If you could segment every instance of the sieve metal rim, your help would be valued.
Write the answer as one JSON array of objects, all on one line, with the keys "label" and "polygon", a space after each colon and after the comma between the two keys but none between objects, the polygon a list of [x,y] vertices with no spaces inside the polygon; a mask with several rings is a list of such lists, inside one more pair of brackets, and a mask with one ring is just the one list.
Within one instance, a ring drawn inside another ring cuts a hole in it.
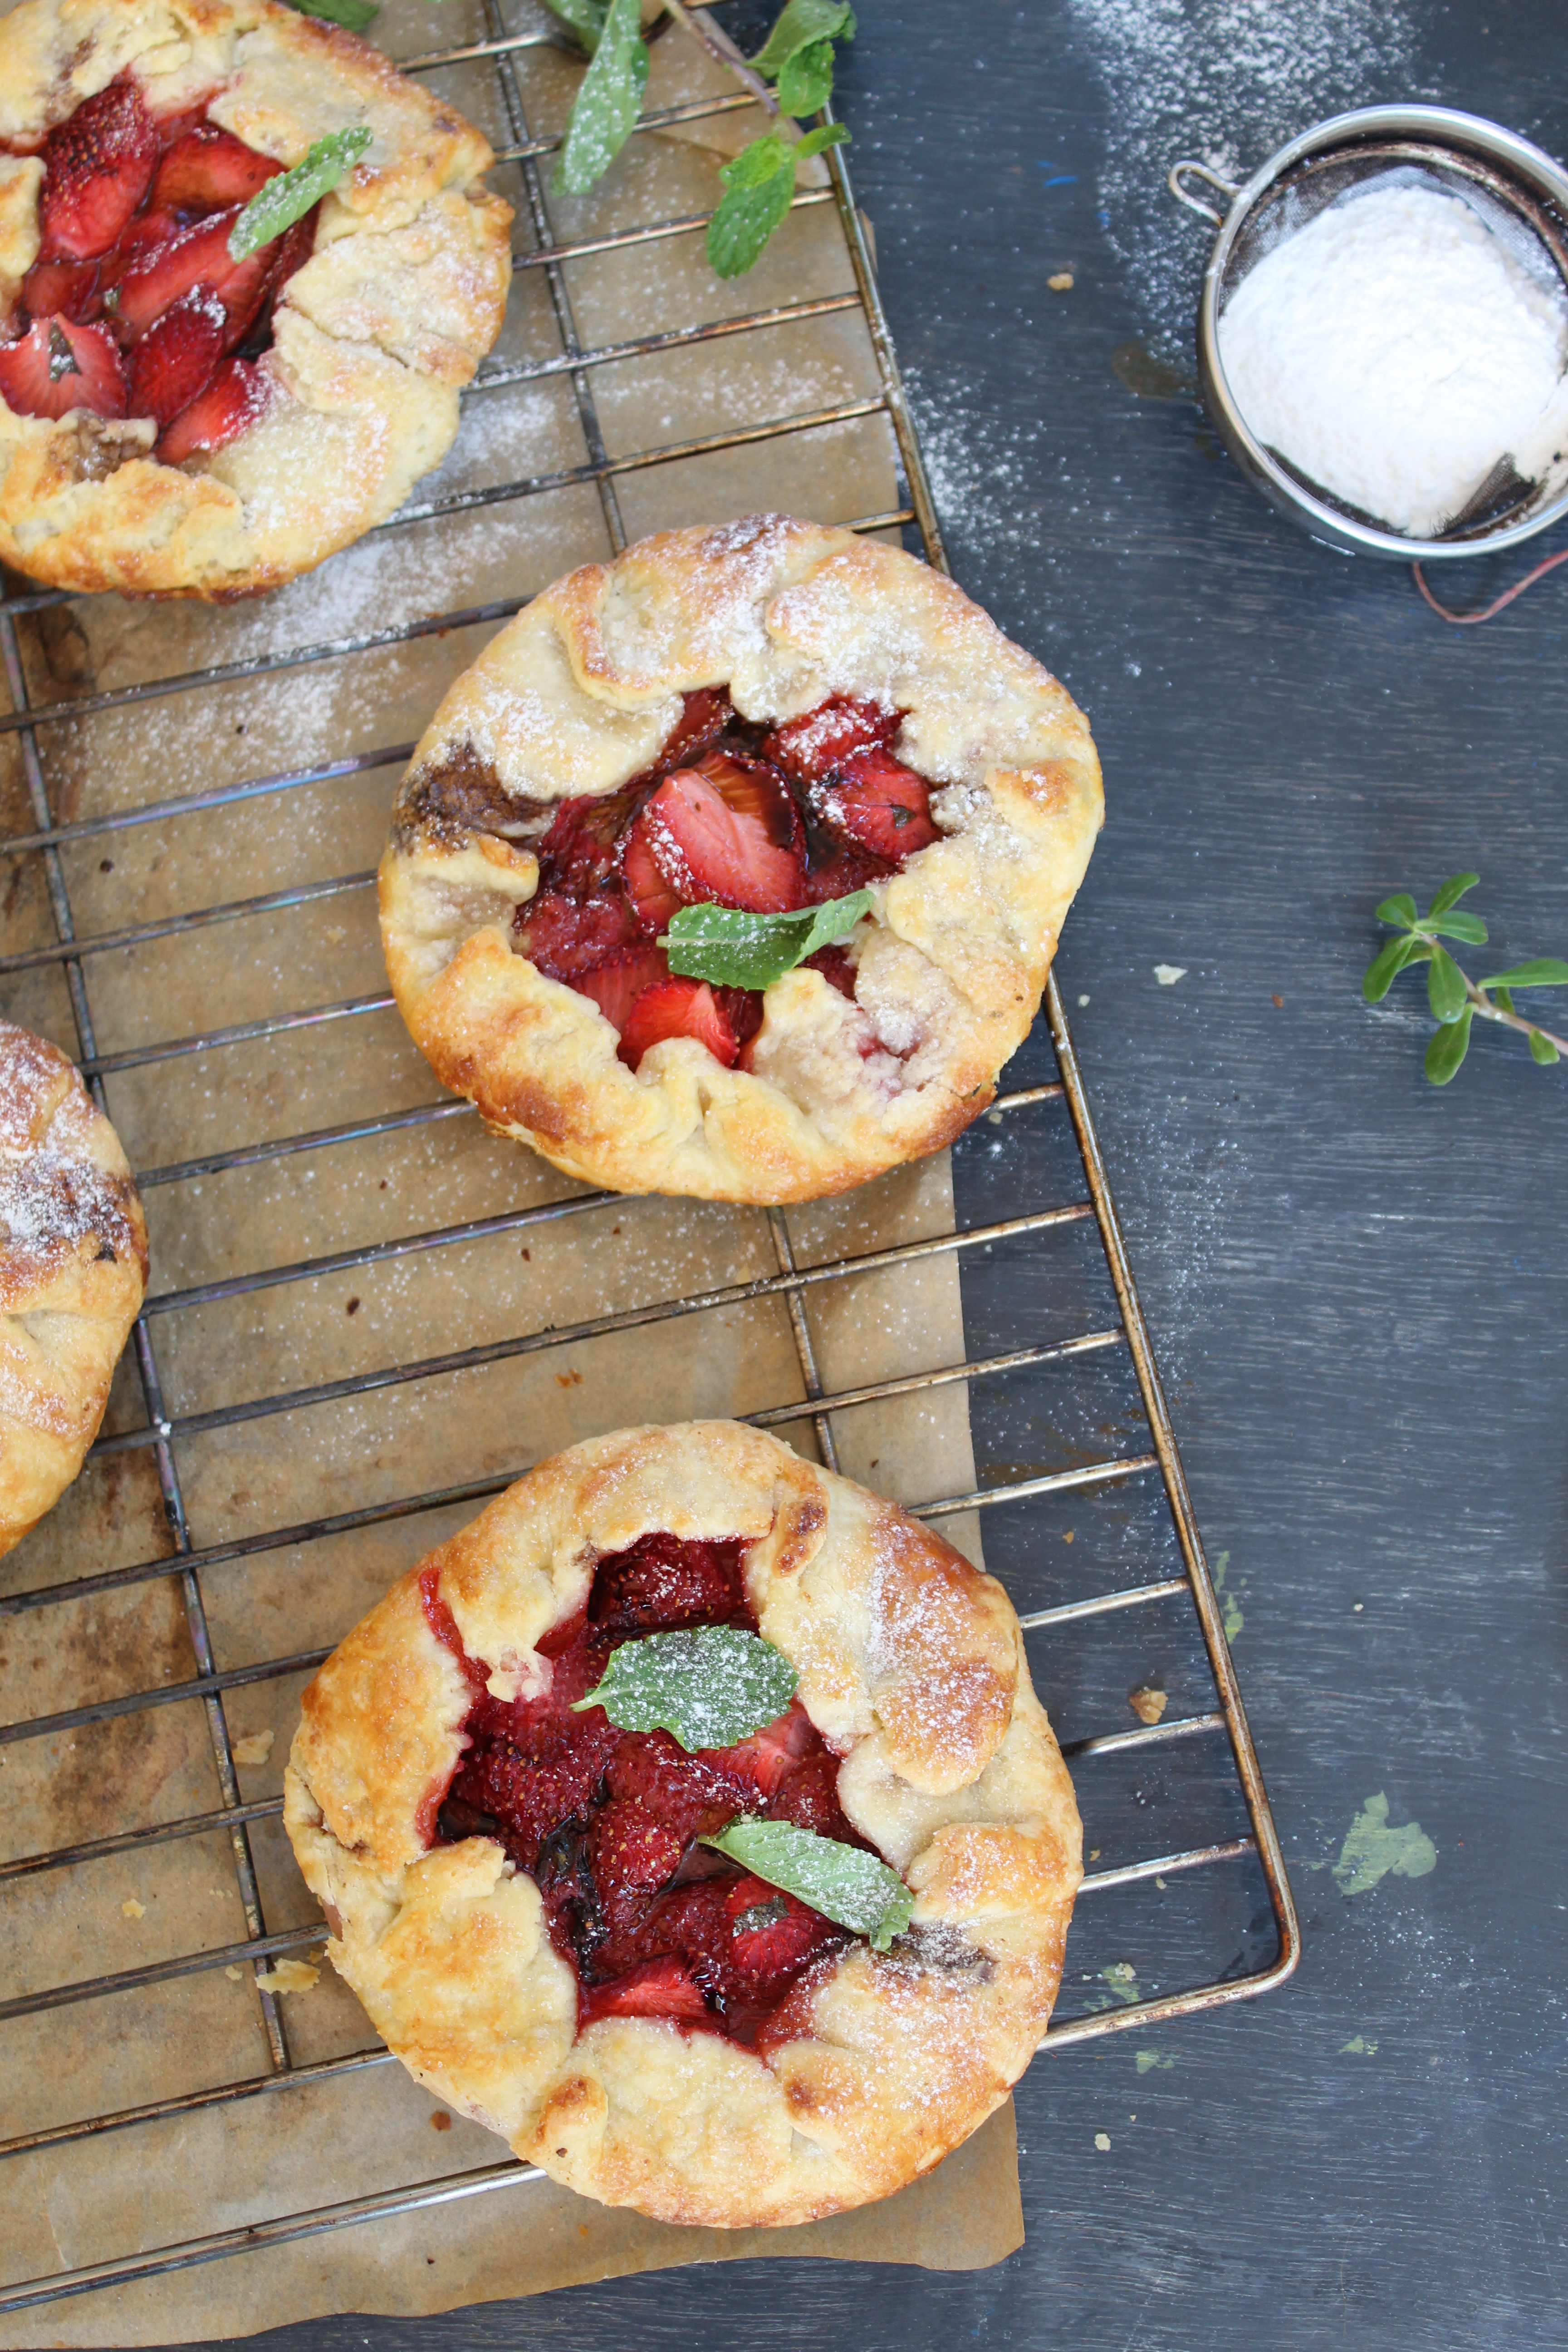
[{"label": "sieve metal rim", "polygon": [[[1219,226],[1205,277],[1196,326],[1200,390],[1212,423],[1238,467],[1268,501],[1316,540],[1342,551],[1409,562],[1448,562],[1503,551],[1530,540],[1568,515],[1568,486],[1531,516],[1460,541],[1413,539],[1364,523],[1312,494],[1254,436],[1229,390],[1218,352],[1219,296],[1227,266],[1242,230],[1276,184],[1303,162],[1380,135],[1416,138],[1452,153],[1458,163],[1479,156],[1526,197],[1555,206],[1568,234],[1568,171],[1532,143],[1493,121],[1456,110],[1430,106],[1386,105],[1356,110],[1325,120],[1278,150],[1238,188],[1205,165],[1184,161],[1172,165],[1167,183],[1181,203]],[[1230,200],[1225,216],[1186,191],[1182,175],[1194,173]]]}]

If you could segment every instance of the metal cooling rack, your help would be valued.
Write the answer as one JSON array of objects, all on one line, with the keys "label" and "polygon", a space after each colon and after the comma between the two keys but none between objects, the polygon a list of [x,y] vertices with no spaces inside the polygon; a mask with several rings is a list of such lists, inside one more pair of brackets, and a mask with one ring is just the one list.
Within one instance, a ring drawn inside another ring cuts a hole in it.
[{"label": "metal cooling rack", "polygon": [[[1277,1948],[1267,1966],[1057,2021],[1041,2045],[1047,2051],[1258,1995],[1291,1973],[1300,1949],[1294,1903],[1055,977],[1045,1007],[1059,1077],[1000,1097],[992,1119],[1041,1111],[1071,1121],[1087,1195],[926,1240],[798,1267],[782,1213],[767,1212],[777,1274],[200,1412],[167,1413],[155,1340],[160,1318],[275,1286],[588,1213],[617,1197],[597,1192],[165,1293],[147,1301],[133,1335],[146,1425],[100,1439],[95,1454],[153,1453],[174,1553],[0,1599],[0,1618],[174,1577],[198,1673],[193,1678],[0,1727],[0,1748],[193,1699],[204,1706],[222,1804],[200,1814],[102,1835],[0,1865],[0,1884],[214,1832],[227,1832],[247,1930],[244,1940],[0,2000],[0,2023],[321,1943],[321,1926],[268,1932],[248,1830],[281,1813],[281,1798],[242,1801],[225,1708],[226,1693],[315,1667],[324,1648],[221,1670],[208,1630],[202,1576],[216,1565],[495,1495],[525,1468],[209,1545],[195,1541],[182,1488],[181,1445],[202,1432],[731,1306],[775,1297],[788,1309],[805,1399],[747,1416],[755,1426],[810,1423],[824,1461],[837,1466],[832,1416],[861,1405],[1125,1349],[1141,1394],[1146,1446],[928,1502],[915,1515],[932,1519],[1157,1475],[1178,1543],[1183,1572],[1024,1614],[1025,1630],[1052,1629],[1189,1597],[1211,1667],[1216,1704],[1205,1711],[1066,1744],[1087,1810],[1095,1759],[1188,1741],[1227,1745],[1250,1833],[1142,1858],[1085,1877],[1076,1936],[1104,1890],[1257,1860],[1267,1889]],[[595,488],[612,546],[627,543],[616,482],[632,472],[876,415],[895,436],[908,503],[854,521],[863,531],[912,526],[931,563],[948,569],[941,531],[841,151],[828,151],[829,186],[800,189],[795,206],[837,205],[857,290],[589,349],[579,341],[567,275],[574,259],[701,232],[707,215],[665,219],[561,244],[552,237],[540,163],[560,142],[530,135],[517,58],[552,36],[506,30],[498,0],[483,0],[488,39],[400,61],[415,73],[493,58],[513,142],[496,161],[519,166],[532,244],[514,257],[518,271],[544,271],[561,354],[483,369],[471,396],[556,375],[569,378],[588,455],[585,464],[407,506],[381,530],[581,484]],[[63,970],[79,1044],[79,1066],[101,1107],[106,1076],[388,1008],[390,993],[370,993],[110,1054],[99,1053],[86,973],[91,957],[373,885],[372,873],[352,874],[91,936],[78,936],[60,850],[91,837],[405,762],[411,743],[71,822],[55,822],[43,747],[57,722],[509,618],[527,599],[509,599],[104,692],[30,707],[17,624],[67,597],[31,589],[0,600],[0,647],[12,709],[0,731],[17,735],[35,829],[0,843],[0,856],[42,857],[58,941],[0,960],[0,976],[53,963]],[[1097,1226],[1118,1309],[1111,1325],[907,1376],[825,1392],[805,1307],[815,1287],[940,1255],[975,1256],[998,1244],[1090,1220]],[[719,434],[611,457],[595,410],[591,373],[600,366],[850,309],[864,317],[880,378],[876,395]],[[510,2160],[77,2268],[0,2288],[3,2314],[348,2226],[521,2186],[542,2176]],[[268,2064],[263,2074],[0,2139],[0,2158],[62,2145],[390,2063],[383,2047],[307,2063],[293,2063],[276,1998],[257,1986]],[[143,1190],[472,1113],[467,1103],[444,1100],[138,1171]],[[753,106],[744,90],[645,115],[639,131]]]}]

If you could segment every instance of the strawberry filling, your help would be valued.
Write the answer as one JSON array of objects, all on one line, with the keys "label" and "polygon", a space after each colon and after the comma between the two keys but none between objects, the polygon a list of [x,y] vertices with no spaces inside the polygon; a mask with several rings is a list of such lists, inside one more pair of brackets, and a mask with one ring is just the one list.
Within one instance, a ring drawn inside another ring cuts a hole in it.
[{"label": "strawberry filling", "polygon": [[743,1590],[741,1541],[690,1541],[657,1532],[598,1563],[586,1608],[539,1643],[550,1664],[550,1687],[539,1696],[510,1703],[488,1693],[486,1667],[468,1656],[430,1570],[422,1583],[427,1622],[461,1664],[472,1695],[459,1764],[447,1790],[432,1797],[426,1831],[433,1842],[490,1835],[540,1886],[552,1945],[578,1976],[580,2028],[605,2015],[658,2017],[765,2047],[771,2021],[813,1965],[844,1948],[848,1934],[798,1900],[760,1881],[697,1840],[741,1814],[785,1821],[862,1846],[837,1802],[838,1761],[797,1701],[784,1716],[731,1748],[686,1752],[668,1733],[619,1730],[597,1706],[575,1714],[571,1703],[597,1686],[618,1643],[650,1632],[721,1623],[756,1629]]},{"label": "strawberry filling", "polygon": [[216,450],[255,424],[267,406],[269,380],[255,363],[270,342],[272,310],[280,290],[314,249],[315,212],[239,261],[229,256],[228,237],[242,207],[284,167],[194,110],[158,120],[149,113],[135,80],[121,75],[53,129],[39,151],[45,168],[39,200],[40,252],[0,341],[0,395],[15,414],[58,419],[77,409],[102,418],[150,418],[159,429],[155,455],[170,465]]},{"label": "strawberry filling", "polygon": [[[620,1034],[619,1056],[634,1071],[652,1046],[677,1037],[696,1041],[723,1066],[744,1066],[763,1016],[760,992],[713,986],[670,972],[658,940],[680,907],[706,902],[767,915],[819,904],[896,875],[909,856],[937,840],[926,782],[891,752],[901,714],[839,697],[773,730],[743,721],[722,687],[687,694],[679,721],[653,766],[616,793],[563,801],[539,845],[540,887],[515,918],[517,948],[542,971],[591,998]],[[854,963],[841,947],[808,960],[846,997],[855,994]]]}]

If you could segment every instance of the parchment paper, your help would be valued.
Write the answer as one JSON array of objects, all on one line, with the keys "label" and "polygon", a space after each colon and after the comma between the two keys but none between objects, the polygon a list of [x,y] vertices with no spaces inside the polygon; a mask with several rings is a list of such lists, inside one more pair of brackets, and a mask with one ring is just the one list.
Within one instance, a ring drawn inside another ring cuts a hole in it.
[{"label": "parchment paper", "polygon": [[[671,2263],[782,2252],[966,2268],[997,2262],[1023,2237],[1010,2106],[928,2179],[865,2212],[785,2232],[677,2231],[537,2182],[0,2319],[0,2345],[131,2345],[226,2336],[336,2310],[422,2313]],[[179,1438],[175,1454],[198,1548],[523,1467],[586,1434],[636,1422],[758,1412],[805,1394],[785,1306],[778,1299],[592,1339]],[[179,1418],[665,1300],[777,1269],[763,1213],[634,1199],[158,1316],[152,1326],[168,1415]],[[386,2063],[0,2162],[0,2278],[14,2281],[497,2162],[505,2151]],[[78,600],[23,631],[35,705],[529,594],[609,545],[592,485],[502,501],[367,541],[274,597],[222,612]],[[154,1295],[574,1198],[581,1190],[467,1113],[147,1190]],[[41,737],[55,818],[80,818],[406,743],[489,631],[479,626],[51,725]],[[373,869],[399,769],[391,765],[69,845],[62,862],[83,937]],[[109,1108],[139,1171],[437,1101],[440,1092],[389,1009],[110,1074]],[[370,890],[358,887],[89,959],[87,989],[100,1055],[385,989]],[[0,2134],[8,2137],[268,2072],[250,1968],[216,1970],[0,2026]],[[6,1995],[238,1941],[246,1934],[228,1833],[216,1831],[0,1887],[0,1966]],[[0,1750],[0,1859],[216,1809],[223,1803],[204,1707],[186,1700]],[[874,393],[876,370],[858,311],[595,370],[592,385],[611,453],[655,446]],[[468,1503],[206,1569],[200,1590],[216,1664],[226,1672],[334,1643],[401,1571],[479,1507]],[[795,214],[750,278],[721,286],[690,236],[571,266],[579,338],[588,347],[852,288],[837,217],[827,205]],[[616,489],[627,534],[772,506],[837,521],[897,505],[891,434],[877,417],[623,477]],[[0,1713],[9,1721],[190,1678],[197,1670],[177,1578],[0,1621]],[[808,1292],[807,1313],[828,1389],[963,1360],[955,1259]],[[0,1565],[0,1591],[18,1591],[171,1552],[151,1452],[99,1456],[49,1519]],[[756,128],[751,112],[634,142],[600,191],[552,208],[558,239],[703,211],[716,199],[715,161]],[[560,376],[469,397],[457,449],[419,499],[570,468],[587,455],[571,383]],[[965,1394],[958,1385],[836,1418],[844,1470],[907,1502],[973,1487]],[[946,1155],[789,1218],[802,1264],[952,1229]],[[223,1706],[247,1801],[278,1793],[305,1671],[231,1688]],[[307,2065],[376,2046],[356,2001],[327,1969],[279,2002],[293,2060]],[[478,6],[392,0],[375,31],[393,55],[484,37]],[[276,1820],[249,1832],[268,1932],[316,1918]],[[733,87],[676,31],[654,44],[650,108]],[[521,270],[500,359],[560,351],[543,271]],[[559,129],[578,76],[563,58],[535,48],[518,60],[531,133]],[[39,858],[11,861],[4,903],[8,950],[54,938]],[[7,984],[5,1012],[78,1050],[61,973],[53,967]],[[444,75],[443,92],[510,145],[491,67]],[[29,825],[16,737],[0,745],[5,833]],[[136,1429],[146,1417],[128,1360],[105,1427]],[[513,169],[494,181],[520,206],[519,249],[532,243]],[[944,1530],[977,1556],[974,1528],[949,1518]],[[813,1453],[809,1419],[780,1433]]]}]

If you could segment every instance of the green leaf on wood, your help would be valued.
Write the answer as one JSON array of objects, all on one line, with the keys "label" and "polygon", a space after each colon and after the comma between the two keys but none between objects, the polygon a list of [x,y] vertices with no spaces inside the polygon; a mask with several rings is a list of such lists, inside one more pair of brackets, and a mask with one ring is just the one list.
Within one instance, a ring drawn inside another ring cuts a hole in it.
[{"label": "green leaf on wood", "polygon": [[1487,926],[1480,918],[1461,911],[1421,919],[1421,928],[1430,932],[1455,938],[1471,944],[1485,944],[1488,937]]},{"label": "green leaf on wood", "polygon": [[552,184],[554,194],[580,194],[595,184],[624,145],[637,123],[648,75],[648,55],[641,37],[639,0],[609,0],[599,40],[575,100]]},{"label": "green leaf on wood", "polygon": [[1364,973],[1363,983],[1363,997],[1368,1003],[1379,1003],[1385,997],[1394,980],[1418,951],[1420,943],[1408,934],[1387,943]]},{"label": "green leaf on wood", "polygon": [[865,888],[818,906],[778,914],[757,913],[705,903],[679,909],[658,943],[666,949],[671,971],[721,985],[762,990],[826,945],[847,936],[872,908],[872,893]]},{"label": "green leaf on wood", "polygon": [[1438,1022],[1447,1024],[1456,1023],[1467,1007],[1468,1002],[1463,973],[1447,951],[1440,947],[1434,950],[1428,974],[1428,995],[1431,1011]]},{"label": "green leaf on wood", "polygon": [[1474,1007],[1467,1003],[1458,1020],[1439,1027],[1428,1044],[1424,1065],[1426,1076],[1436,1086],[1445,1086],[1455,1076],[1465,1057],[1469,1040]]},{"label": "green leaf on wood", "polygon": [[910,1922],[913,1897],[898,1874],[874,1854],[789,1823],[742,1818],[700,1842],[729,1855],[765,1883],[781,1887],[830,1919],[868,1938],[874,1948],[884,1951]]},{"label": "green leaf on wood", "polygon": [[686,1750],[729,1747],[780,1717],[791,1705],[798,1680],[795,1669],[774,1645],[738,1627],[720,1626],[667,1632],[624,1643],[613,1652],[601,1684],[572,1706],[578,1712],[598,1705],[620,1728],[642,1732],[666,1728]]},{"label": "green leaf on wood", "polygon": [[776,81],[790,60],[803,49],[825,40],[855,38],[856,24],[852,7],[844,0],[788,0],[763,48],[751,61],[759,73]]},{"label": "green leaf on wood", "polygon": [[379,12],[375,0],[289,0],[298,13],[335,24],[357,34],[364,31]]},{"label": "green leaf on wood", "polygon": [[1414,927],[1417,919],[1414,898],[1408,894],[1401,893],[1387,898],[1377,907],[1376,913],[1379,919],[1386,923]]},{"label": "green leaf on wood", "polygon": [[1480,877],[1472,871],[1451,876],[1440,887],[1435,895],[1428,911],[1428,916],[1435,916],[1447,912],[1463,896],[1479,882]]},{"label": "green leaf on wood", "polygon": [[1528,1043],[1532,1058],[1541,1066],[1549,1066],[1559,1061],[1562,1057],[1557,1046],[1539,1030],[1532,1029],[1529,1034]]},{"label": "green leaf on wood", "polygon": [[1553,958],[1539,958],[1514,967],[1503,973],[1482,980],[1479,984],[1487,988],[1502,986],[1516,987],[1568,986],[1568,961]]},{"label": "green leaf on wood", "polygon": [[371,145],[373,134],[369,126],[357,126],[328,134],[315,142],[299,164],[271,179],[243,208],[228,235],[227,248],[231,258],[240,260],[282,234],[349,174]]}]

